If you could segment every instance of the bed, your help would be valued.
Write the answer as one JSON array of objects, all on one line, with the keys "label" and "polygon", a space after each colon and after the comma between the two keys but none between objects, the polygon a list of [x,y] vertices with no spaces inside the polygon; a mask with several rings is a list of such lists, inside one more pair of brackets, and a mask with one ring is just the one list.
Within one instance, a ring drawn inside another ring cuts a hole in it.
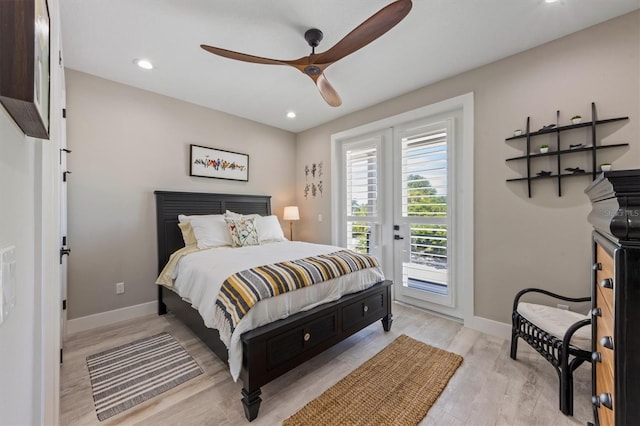
[{"label": "bed", "polygon": [[[238,377],[242,382],[241,400],[246,418],[251,421],[257,417],[261,401],[260,395],[262,386],[380,319],[385,331],[389,331],[392,323],[391,300],[391,281],[383,280],[363,290],[344,295],[338,299],[242,333],[239,339],[241,347],[241,364]],[[228,210],[244,215],[253,214],[271,216],[270,196],[159,191],[155,191],[156,207],[158,255],[158,274],[162,272],[172,253],[184,247],[183,237],[178,225],[178,215],[200,215],[223,214]],[[169,312],[186,325],[224,362],[229,362],[229,352],[216,329],[207,327],[201,314],[175,292],[158,284],[158,314],[163,315]]]}]

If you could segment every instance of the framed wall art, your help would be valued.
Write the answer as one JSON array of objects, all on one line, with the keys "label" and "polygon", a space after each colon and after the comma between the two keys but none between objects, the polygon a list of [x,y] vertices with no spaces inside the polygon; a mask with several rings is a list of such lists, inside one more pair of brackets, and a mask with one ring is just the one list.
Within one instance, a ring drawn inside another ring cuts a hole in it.
[{"label": "framed wall art", "polygon": [[42,139],[49,139],[50,91],[50,24],[47,0],[0,1],[0,71],[0,102],[26,135]]},{"label": "framed wall art", "polygon": [[191,144],[190,147],[190,176],[214,178],[243,181],[248,181],[249,163],[249,155]]}]

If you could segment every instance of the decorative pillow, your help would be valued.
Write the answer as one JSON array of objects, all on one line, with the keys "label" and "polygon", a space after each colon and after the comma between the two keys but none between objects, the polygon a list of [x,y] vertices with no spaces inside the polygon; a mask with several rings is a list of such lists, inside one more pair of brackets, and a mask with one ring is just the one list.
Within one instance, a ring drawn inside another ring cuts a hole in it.
[{"label": "decorative pillow", "polygon": [[190,223],[197,241],[197,245],[199,249],[232,245],[232,241],[223,215],[213,215],[209,216],[190,216]]},{"label": "decorative pillow", "polygon": [[256,224],[256,219],[252,218],[244,217],[241,219],[237,220],[226,218],[225,219],[232,242],[233,246],[236,247],[259,245],[259,239]]},{"label": "decorative pillow", "polygon": [[262,217],[258,214],[253,214],[245,215],[227,210],[224,214],[225,219],[228,218],[228,219],[239,220],[243,218],[255,218]]},{"label": "decorative pillow", "polygon": [[284,241],[286,240],[284,236],[282,228],[278,219],[274,214],[270,216],[259,216],[256,220],[256,224],[258,231],[259,239],[260,243],[267,241]]},{"label": "decorative pillow", "polygon": [[182,222],[178,224],[178,225],[182,233],[182,236],[186,247],[193,246],[197,245],[197,241],[192,228],[190,222]]},{"label": "decorative pillow", "polygon": [[243,215],[238,213],[233,212],[229,210],[226,210],[225,214],[224,212],[224,217],[229,219],[238,220],[242,219]]}]

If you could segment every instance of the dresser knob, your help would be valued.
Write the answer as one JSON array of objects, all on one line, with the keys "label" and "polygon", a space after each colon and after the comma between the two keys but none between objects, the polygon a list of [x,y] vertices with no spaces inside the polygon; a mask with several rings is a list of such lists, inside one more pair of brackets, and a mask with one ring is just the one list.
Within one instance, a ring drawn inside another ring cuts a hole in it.
[{"label": "dresser knob", "polygon": [[596,263],[592,266],[592,268],[595,272],[596,271],[602,270],[602,264],[600,262],[598,262]]},{"label": "dresser knob", "polygon": [[592,396],[591,400],[594,407],[599,407],[600,405],[600,401],[598,397],[599,396]]},{"label": "dresser knob", "polygon": [[598,398],[600,403],[604,406],[609,409],[613,408],[612,402],[612,398],[610,393],[601,393]]},{"label": "dresser knob", "polygon": [[600,285],[602,288],[613,289],[613,280],[610,278],[604,278],[600,283]]},{"label": "dresser knob", "polygon": [[602,354],[599,352],[593,352],[591,356],[593,362],[602,362]]},{"label": "dresser knob", "polygon": [[304,334],[304,338],[303,336],[305,342],[309,341],[311,337],[310,332],[309,334],[308,332]]},{"label": "dresser knob", "polygon": [[368,308],[369,309],[367,305],[365,305],[363,309],[363,310],[365,313],[368,312]]},{"label": "dresser knob", "polygon": [[602,316],[602,312],[601,308],[597,307],[592,309],[591,313],[593,317],[598,317]]},{"label": "dresser knob", "polygon": [[605,336],[600,339],[600,344],[605,348],[613,350],[614,346],[612,337],[610,336]]}]

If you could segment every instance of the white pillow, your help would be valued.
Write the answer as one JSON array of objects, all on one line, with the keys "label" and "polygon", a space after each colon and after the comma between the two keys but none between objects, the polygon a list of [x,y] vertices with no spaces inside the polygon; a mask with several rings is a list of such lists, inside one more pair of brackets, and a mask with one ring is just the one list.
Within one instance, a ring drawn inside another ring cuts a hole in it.
[{"label": "white pillow", "polygon": [[258,231],[259,240],[261,243],[265,241],[284,241],[286,240],[284,236],[282,228],[278,219],[274,214],[270,216],[258,216],[256,219],[256,224]]},{"label": "white pillow", "polygon": [[190,222],[193,218],[211,218],[220,217],[224,216],[219,214],[209,215],[186,215],[180,214],[179,216],[178,214],[178,219],[179,223],[186,223]]},{"label": "white pillow", "polygon": [[191,216],[190,221],[197,243],[198,248],[202,249],[211,247],[230,246],[232,245],[231,235],[230,234],[223,215],[211,215],[207,216]]}]

